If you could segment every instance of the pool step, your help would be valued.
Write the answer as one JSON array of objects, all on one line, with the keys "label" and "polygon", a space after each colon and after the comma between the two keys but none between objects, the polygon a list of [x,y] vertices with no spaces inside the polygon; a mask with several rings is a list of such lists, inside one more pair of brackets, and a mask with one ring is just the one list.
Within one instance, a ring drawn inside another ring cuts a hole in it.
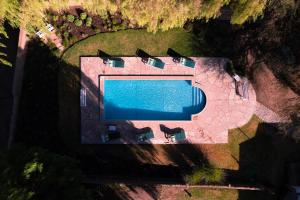
[{"label": "pool step", "polygon": [[192,98],[192,104],[193,106],[197,106],[201,104],[201,92],[199,88],[193,87],[192,96],[193,100]]}]

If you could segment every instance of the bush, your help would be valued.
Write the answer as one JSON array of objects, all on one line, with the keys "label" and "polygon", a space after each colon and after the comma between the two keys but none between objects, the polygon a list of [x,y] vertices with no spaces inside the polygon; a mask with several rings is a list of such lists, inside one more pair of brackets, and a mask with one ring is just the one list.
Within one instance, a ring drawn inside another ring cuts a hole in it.
[{"label": "bush", "polygon": [[58,21],[58,17],[59,18],[57,15],[53,15],[55,16],[52,16],[52,18],[54,22]]},{"label": "bush", "polygon": [[87,27],[91,27],[92,23],[92,18],[91,17],[87,17],[86,21],[86,25]]},{"label": "bush", "polygon": [[75,18],[73,15],[69,14],[68,16],[67,14],[67,20],[72,23],[74,22]]},{"label": "bush", "polygon": [[64,38],[67,38],[68,40],[69,36],[69,31],[68,33],[67,31],[63,33]]},{"label": "bush", "polygon": [[114,25],[118,24],[118,22],[115,18],[114,20],[113,18],[112,23]]},{"label": "bush", "polygon": [[87,13],[84,12],[80,14],[80,18],[81,20],[85,20],[87,17]]},{"label": "bush", "polygon": [[74,23],[75,25],[79,27],[82,26],[83,23],[82,20],[78,19],[76,19]]},{"label": "bush", "polygon": [[62,43],[63,43],[64,48],[65,47],[68,47],[69,46],[69,42],[68,38],[64,38]]},{"label": "bush", "polygon": [[207,166],[209,167],[205,167],[199,168],[201,167],[196,168],[189,174],[185,175],[185,177],[184,178],[186,183],[191,184],[197,184],[201,183],[212,184],[221,183],[224,181],[225,177],[224,171],[221,169],[214,168],[211,166]]}]

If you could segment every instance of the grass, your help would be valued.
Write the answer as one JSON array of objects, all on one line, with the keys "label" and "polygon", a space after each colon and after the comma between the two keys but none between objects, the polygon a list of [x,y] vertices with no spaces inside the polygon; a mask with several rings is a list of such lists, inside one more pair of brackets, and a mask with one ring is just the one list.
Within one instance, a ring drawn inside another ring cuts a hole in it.
[{"label": "grass", "polygon": [[187,191],[191,194],[191,198],[187,193],[183,192],[181,192],[178,194],[177,195],[176,200],[238,200],[238,191],[236,190],[222,190],[208,189],[204,189],[192,188],[194,189],[190,189]]},{"label": "grass", "polygon": [[240,200],[238,199],[246,200],[250,200],[254,199],[259,200],[273,200],[277,199],[273,196],[268,195],[264,193],[255,191],[241,191],[230,189],[232,190],[224,189],[205,189],[194,188],[186,190],[190,193],[190,196],[185,192],[184,191],[177,193],[176,200]]},{"label": "grass", "polygon": [[111,33],[103,33],[92,36],[86,39],[75,44],[66,51],[63,56],[63,59],[69,63],[69,64],[78,66],[80,56],[89,55],[97,55],[97,51],[100,49],[110,55],[125,56],[134,56],[138,47],[153,56],[166,56],[168,48],[171,48],[181,54],[188,56],[200,56],[201,54],[200,48],[198,48],[195,35],[192,33],[188,33],[180,29],[174,29],[166,32],[149,33],[145,30],[128,30]]},{"label": "grass", "polygon": [[213,184],[220,183],[224,180],[224,174],[223,170],[215,168],[214,166],[208,166],[204,167],[199,167],[193,170],[192,171],[191,173],[185,176],[185,181],[189,184],[198,184],[202,182],[209,184]]},{"label": "grass", "polygon": [[255,115],[253,115],[249,122],[243,126],[238,128],[229,130],[229,140],[228,144],[209,144],[201,145],[201,148],[205,155],[212,164],[219,168],[223,168],[227,169],[238,170],[239,168],[240,152],[240,144],[256,136],[257,129],[259,125],[262,121]]}]

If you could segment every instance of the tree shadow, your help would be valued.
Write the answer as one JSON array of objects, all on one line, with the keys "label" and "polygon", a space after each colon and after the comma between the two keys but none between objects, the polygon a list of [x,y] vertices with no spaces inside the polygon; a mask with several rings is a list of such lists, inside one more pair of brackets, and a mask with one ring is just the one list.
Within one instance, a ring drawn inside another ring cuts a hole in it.
[{"label": "tree shadow", "polygon": [[4,26],[9,36],[9,38],[0,37],[0,42],[7,46],[4,48],[0,47],[2,53],[4,53],[8,56],[2,57],[12,64],[12,67],[7,66],[0,63],[0,149],[8,147],[7,146],[9,135],[9,127],[11,119],[13,99],[12,93],[13,87],[13,80],[16,57],[18,49],[18,38],[19,30],[11,28],[6,22]]},{"label": "tree shadow", "polygon": [[261,192],[252,192],[240,190],[239,193],[239,199],[243,200],[247,200],[254,196],[260,199],[276,199],[275,194],[280,194],[282,189],[286,186],[286,173],[285,171],[287,163],[300,160],[300,144],[285,136],[283,134],[279,128],[280,124],[276,123],[275,124],[267,123],[260,123],[257,128],[256,135],[252,138],[245,141],[240,144],[239,166],[238,170],[227,171],[228,176],[227,180],[232,183],[241,184],[246,184],[254,186],[262,186],[265,190]]}]

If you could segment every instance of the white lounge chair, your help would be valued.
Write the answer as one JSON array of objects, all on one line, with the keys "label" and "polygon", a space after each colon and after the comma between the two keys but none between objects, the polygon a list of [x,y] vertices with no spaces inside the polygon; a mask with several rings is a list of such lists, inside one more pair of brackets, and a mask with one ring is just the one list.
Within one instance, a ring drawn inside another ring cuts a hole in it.
[{"label": "white lounge chair", "polygon": [[54,28],[51,24],[48,23],[46,26],[46,27],[51,33],[54,29]]},{"label": "white lounge chair", "polygon": [[45,33],[40,30],[37,32],[36,31],[36,35],[40,38],[42,39],[43,37],[44,39]]}]

